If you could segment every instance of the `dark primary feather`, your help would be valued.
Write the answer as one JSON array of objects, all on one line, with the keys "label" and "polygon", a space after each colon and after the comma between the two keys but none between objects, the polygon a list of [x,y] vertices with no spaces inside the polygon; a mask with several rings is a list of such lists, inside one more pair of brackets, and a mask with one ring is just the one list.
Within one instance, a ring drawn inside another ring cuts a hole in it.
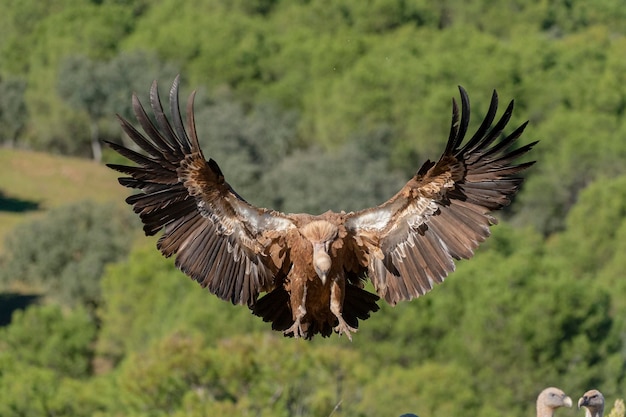
[{"label": "dark primary feather", "polygon": [[[120,117],[121,126],[141,152],[111,143],[111,147],[137,165],[109,164],[111,168],[125,175],[119,179],[121,185],[140,191],[126,199],[144,223],[144,233],[151,235],[164,231],[157,245],[164,256],[176,255],[176,266],[217,296],[232,303],[248,305],[253,313],[272,323],[272,328],[291,336],[311,338],[316,334],[327,336],[334,331],[348,334],[357,330],[359,322],[378,310],[377,300],[381,297],[391,304],[423,295],[455,269],[455,260],[471,257],[476,247],[490,234],[489,227],[497,221],[490,213],[508,204],[522,182],[518,174],[534,162],[515,163],[536,143],[514,148],[513,144],[525,130],[526,122],[507,136],[501,135],[512,115],[513,101],[494,125],[499,97],[494,91],[485,118],[470,139],[465,141],[470,121],[470,103],[466,91],[460,86],[461,107],[453,100],[450,133],[444,152],[437,162],[427,161],[395,196],[379,206],[353,213],[286,214],[250,205],[230,187],[216,161],[203,155],[195,129],[192,92],[187,103],[186,121],[181,115],[178,96],[180,83],[177,76],[169,93],[169,116],[165,114],[155,81],[150,90],[150,107],[155,119],[150,118],[137,97],[132,95],[133,111],[142,132]],[[377,295],[363,289],[364,280],[370,278]],[[320,262],[329,258],[331,264],[320,268]]]}]

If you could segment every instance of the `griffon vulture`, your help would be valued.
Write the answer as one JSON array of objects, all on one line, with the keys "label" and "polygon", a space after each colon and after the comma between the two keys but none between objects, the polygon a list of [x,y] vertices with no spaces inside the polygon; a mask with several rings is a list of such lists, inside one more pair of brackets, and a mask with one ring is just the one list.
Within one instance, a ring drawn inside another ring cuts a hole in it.
[{"label": "griffon vulture", "polygon": [[604,398],[601,392],[595,389],[593,389],[586,392],[578,401],[578,408],[585,407],[585,413],[586,417],[602,417],[604,409]]},{"label": "griffon vulture", "polygon": [[536,417],[552,417],[556,409],[562,407],[572,407],[572,399],[561,390],[554,387],[549,387],[542,391],[537,398],[536,405]]},{"label": "griffon vulture", "polygon": [[[463,145],[469,122],[469,99],[461,86],[461,114],[453,99],[452,122],[447,146],[438,162],[427,161],[397,194],[379,206],[355,212],[327,212],[321,215],[288,214],[251,205],[231,188],[215,160],[205,158],[200,147],[194,123],[193,92],[188,100],[186,127],[181,116],[178,97],[179,81],[177,76],[170,91],[170,117],[165,115],[155,81],[149,93],[154,124],[136,96],[132,98],[134,112],[143,133],[126,120],[119,118],[123,130],[142,149],[141,153],[113,143],[112,148],[137,165],[133,166],[109,164],[111,168],[128,176],[119,178],[121,185],[141,191],[126,200],[143,221],[146,236],[163,231],[157,246],[165,257],[175,255],[177,267],[221,299],[246,306],[286,336],[311,338],[318,333],[327,337],[334,331],[351,339],[361,320],[378,310],[377,300],[381,297],[392,305],[424,295],[455,269],[454,259],[470,258],[480,242],[490,235],[489,226],[497,222],[489,213],[508,204],[522,182],[516,175],[533,162],[515,163],[517,159],[531,149],[534,143],[512,149],[512,145],[524,130],[526,122],[504,138],[501,134],[512,114],[513,101],[493,127],[498,101],[495,91],[484,120],[474,135]],[[377,294],[364,290],[365,279],[370,279]]]}]

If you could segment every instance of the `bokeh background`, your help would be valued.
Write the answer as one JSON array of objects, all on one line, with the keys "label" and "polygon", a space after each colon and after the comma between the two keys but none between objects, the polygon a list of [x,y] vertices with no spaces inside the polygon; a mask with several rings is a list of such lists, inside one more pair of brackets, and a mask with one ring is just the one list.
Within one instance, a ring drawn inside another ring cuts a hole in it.
[{"label": "bokeh background", "polygon": [[[319,0],[49,0],[0,0],[0,416],[361,416],[396,416],[409,411],[422,416],[532,416],[536,395],[550,384],[563,388],[575,401],[590,387],[602,390],[610,407],[626,390],[626,8],[621,0],[440,0],[348,0],[335,2]],[[104,163],[122,161],[103,145],[104,140],[127,144],[114,114],[131,118],[130,97],[134,91],[145,104],[152,81],[158,79],[164,99],[176,74],[181,74],[183,96],[197,89],[196,118],[205,155],[217,160],[232,186],[251,203],[284,211],[354,210],[381,203],[393,194],[426,160],[438,158],[448,134],[452,99],[464,85],[472,101],[471,129],[478,126],[496,88],[502,108],[514,98],[515,111],[507,132],[529,119],[521,144],[541,140],[530,156],[537,160],[513,205],[498,215],[500,223],[472,260],[458,262],[457,271],[427,296],[393,307],[387,306],[363,323],[352,344],[344,337],[306,341],[285,339],[242,306],[232,306],[203,290],[162,258],[123,199],[128,195]],[[558,410],[561,416],[581,415],[581,410]]]}]

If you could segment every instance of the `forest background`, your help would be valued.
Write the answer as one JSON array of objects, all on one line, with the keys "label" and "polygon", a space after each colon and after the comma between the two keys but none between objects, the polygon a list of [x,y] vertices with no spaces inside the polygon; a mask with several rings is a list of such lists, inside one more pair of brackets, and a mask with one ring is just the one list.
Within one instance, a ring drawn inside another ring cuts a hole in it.
[{"label": "forest background", "polygon": [[[0,0],[0,229],[0,416],[393,416],[410,411],[422,416],[521,416],[534,414],[534,399],[544,387],[556,384],[576,400],[586,389],[599,388],[610,403],[626,391],[626,11],[620,0],[507,0],[503,1],[349,0],[334,2],[318,0],[155,0]],[[182,75],[184,95],[197,88],[196,118],[205,155],[215,158],[236,190],[253,204],[289,211],[353,210],[377,204],[391,196],[426,159],[438,158],[449,129],[451,99],[463,85],[472,99],[472,128],[479,125],[495,88],[503,104],[515,98],[515,112],[507,131],[530,119],[521,144],[541,140],[530,156],[539,162],[525,174],[527,180],[511,208],[499,214],[500,224],[471,261],[459,261],[456,272],[424,298],[382,309],[362,324],[352,343],[343,337],[306,341],[285,339],[243,307],[221,302],[175,269],[171,260],[162,258],[123,199],[128,195],[102,163],[121,161],[101,145],[104,139],[126,144],[114,114],[130,117],[130,95],[134,90],[145,103],[151,80],[159,80],[163,97],[177,73]],[[561,416],[582,414],[574,409],[558,411]]]}]

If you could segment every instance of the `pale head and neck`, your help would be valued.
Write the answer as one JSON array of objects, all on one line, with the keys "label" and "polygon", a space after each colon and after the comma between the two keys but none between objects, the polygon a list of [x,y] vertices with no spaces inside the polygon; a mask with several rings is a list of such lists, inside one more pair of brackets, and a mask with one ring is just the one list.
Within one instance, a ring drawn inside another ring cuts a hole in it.
[{"label": "pale head and neck", "polygon": [[595,389],[587,391],[579,400],[578,403],[578,408],[584,407],[586,410],[586,417],[602,417],[604,409],[604,398],[601,392]]},{"label": "pale head and neck", "polygon": [[338,232],[338,227],[329,222],[324,220],[319,220],[306,224],[301,230],[302,235],[312,244],[313,250],[313,265],[317,275],[324,286],[332,265],[332,261],[329,253],[332,242],[337,238]]},{"label": "pale head and neck", "polygon": [[560,407],[572,407],[572,401],[570,397],[565,394],[562,390],[554,387],[549,387],[542,391],[537,398],[536,405],[537,417],[552,417],[556,409]]}]

